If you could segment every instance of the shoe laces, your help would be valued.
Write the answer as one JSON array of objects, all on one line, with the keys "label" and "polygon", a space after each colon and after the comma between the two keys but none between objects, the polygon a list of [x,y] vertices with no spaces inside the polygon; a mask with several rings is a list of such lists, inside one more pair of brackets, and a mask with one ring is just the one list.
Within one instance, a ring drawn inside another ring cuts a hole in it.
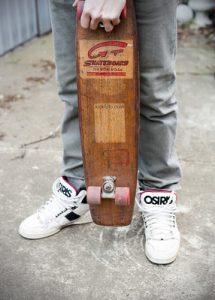
[{"label": "shoe laces", "polygon": [[[175,201],[171,202],[173,199],[174,191],[165,205],[157,205],[155,208],[155,205],[143,205],[141,202],[137,201],[138,206],[140,211],[141,211],[144,222],[144,224],[148,234],[149,239],[160,240],[164,240],[171,239],[175,237],[175,231],[177,227],[175,214],[178,212]],[[139,192],[140,194],[143,192]]]},{"label": "shoe laces", "polygon": [[68,203],[60,198],[53,192],[52,196],[37,210],[37,214],[38,218],[42,223],[46,223],[46,224],[52,221],[56,216],[58,214],[63,211],[68,209],[72,209],[74,206],[78,206],[79,205],[86,194],[86,191],[82,190],[78,195],[73,197]]}]

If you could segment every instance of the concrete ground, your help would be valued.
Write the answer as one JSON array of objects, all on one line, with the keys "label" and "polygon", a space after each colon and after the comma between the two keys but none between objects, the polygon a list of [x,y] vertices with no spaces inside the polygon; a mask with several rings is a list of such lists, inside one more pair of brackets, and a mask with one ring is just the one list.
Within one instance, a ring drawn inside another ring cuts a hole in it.
[{"label": "concrete ground", "polygon": [[152,265],[144,256],[144,246],[143,227],[140,215],[135,211],[132,224],[125,228],[110,228],[100,227],[93,224],[67,228],[49,238],[35,241],[22,239],[17,232],[20,221],[30,214],[50,196],[52,182],[59,176],[62,153],[62,148],[59,131],[64,105],[58,100],[52,58],[51,35],[32,41],[0,58],[0,199],[1,203],[0,218],[0,300],[7,300],[44,300],[48,299],[91,300],[105,300],[180,299],[210,300],[215,299],[215,239],[214,235],[215,187],[215,118],[214,53],[213,49],[207,45],[203,36],[192,37],[179,44],[177,65],[178,77],[179,123],[177,145],[177,150],[183,169],[182,189],[179,195],[179,208],[178,223],[182,237],[180,251],[175,263],[165,266]]}]

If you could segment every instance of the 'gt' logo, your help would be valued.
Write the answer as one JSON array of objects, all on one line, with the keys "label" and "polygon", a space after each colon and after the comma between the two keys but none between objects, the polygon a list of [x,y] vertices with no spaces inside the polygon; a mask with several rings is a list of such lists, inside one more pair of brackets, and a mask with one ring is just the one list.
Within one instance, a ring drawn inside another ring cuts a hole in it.
[{"label": "'gt' logo", "polygon": [[[109,56],[111,54],[115,56],[116,56],[120,53],[122,53],[127,46],[127,44],[126,42],[116,41],[106,41],[108,42],[104,42],[97,44],[91,48],[88,52],[88,56],[90,59],[94,59],[100,57],[104,58],[105,57]],[[112,49],[107,50],[107,47],[115,47],[115,48],[111,50]]]}]

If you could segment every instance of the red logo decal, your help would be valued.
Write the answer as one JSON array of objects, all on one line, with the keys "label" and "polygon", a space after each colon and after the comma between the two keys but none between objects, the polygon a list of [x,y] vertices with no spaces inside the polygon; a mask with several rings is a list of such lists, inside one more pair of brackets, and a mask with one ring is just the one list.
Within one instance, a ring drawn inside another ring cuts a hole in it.
[{"label": "red logo decal", "polygon": [[[91,48],[88,52],[88,56],[90,59],[94,59],[100,57],[106,57],[111,54],[115,56],[116,56],[120,53],[122,53],[127,46],[127,44],[126,42],[114,41],[106,41],[108,42],[104,42],[97,44]],[[100,48],[105,47],[105,48],[110,47],[118,47],[112,50],[103,50]]]}]

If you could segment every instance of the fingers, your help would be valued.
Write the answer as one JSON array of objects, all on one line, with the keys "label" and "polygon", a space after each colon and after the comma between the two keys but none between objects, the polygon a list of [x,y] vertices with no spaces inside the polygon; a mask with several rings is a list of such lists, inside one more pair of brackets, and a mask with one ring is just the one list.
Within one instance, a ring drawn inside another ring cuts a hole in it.
[{"label": "fingers", "polygon": [[101,22],[101,18],[99,17],[92,17],[91,20],[90,25],[90,29],[95,30],[97,29],[100,22]]},{"label": "fingers", "polygon": [[119,24],[120,23],[120,19],[119,18],[116,18],[112,19],[112,24],[115,26]]},{"label": "fingers", "polygon": [[103,24],[106,32],[110,32],[113,30],[114,26],[119,24],[120,20],[116,19],[113,20],[113,24],[109,19],[105,19],[98,16],[95,17],[90,15],[89,13],[83,12],[81,18],[81,26],[86,29],[87,28],[91,28],[89,29],[96,30],[98,27],[100,22]]},{"label": "fingers", "polygon": [[90,14],[83,11],[83,12],[81,16],[81,26],[86,29],[90,27],[91,18]]},{"label": "fingers", "polygon": [[[120,17],[115,14],[111,16],[109,15],[110,16],[105,15],[101,15],[101,13],[97,10],[95,10],[95,7],[93,10],[85,6],[84,7],[83,12],[81,16],[81,26],[86,29],[89,28],[93,30],[96,30],[98,27],[100,22],[101,23],[102,23],[104,27],[106,32],[111,32],[114,28],[114,26],[118,25],[120,22]],[[76,3],[75,1],[74,4]]]},{"label": "fingers", "polygon": [[76,7],[79,0],[75,0],[73,4],[73,7]]},{"label": "fingers", "polygon": [[110,20],[108,19],[102,19],[102,22],[105,28],[106,33],[107,32],[111,32],[112,31],[114,27]]}]

